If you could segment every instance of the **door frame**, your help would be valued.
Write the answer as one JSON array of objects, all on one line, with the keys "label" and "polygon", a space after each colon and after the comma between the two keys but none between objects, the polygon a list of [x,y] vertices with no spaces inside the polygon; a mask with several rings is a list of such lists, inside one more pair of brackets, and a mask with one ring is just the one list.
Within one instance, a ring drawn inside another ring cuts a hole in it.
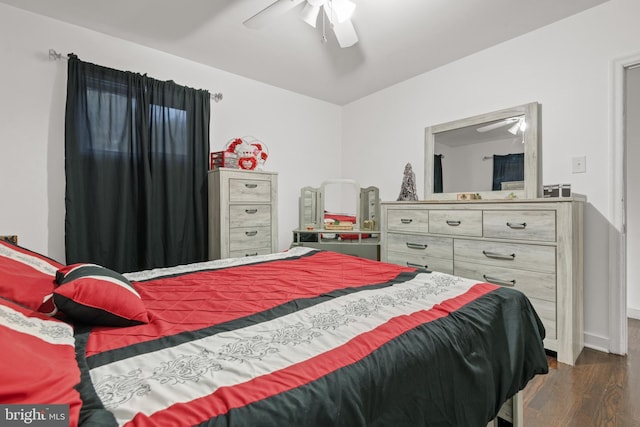
[{"label": "door frame", "polygon": [[625,132],[625,103],[626,97],[625,70],[629,67],[640,64],[640,52],[635,54],[614,60],[611,68],[612,84],[611,109],[610,119],[611,125],[610,162],[609,166],[613,177],[610,183],[610,193],[609,203],[612,225],[609,230],[609,351],[616,354],[627,354],[628,346],[627,313],[627,284],[626,269],[627,265],[626,242],[626,184],[625,147],[626,143]]}]

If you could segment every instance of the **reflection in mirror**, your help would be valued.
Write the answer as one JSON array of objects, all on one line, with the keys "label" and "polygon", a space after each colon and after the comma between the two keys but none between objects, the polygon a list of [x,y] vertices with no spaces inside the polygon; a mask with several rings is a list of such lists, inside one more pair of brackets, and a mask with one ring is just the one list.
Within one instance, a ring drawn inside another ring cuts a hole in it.
[{"label": "reflection in mirror", "polygon": [[456,199],[457,193],[478,193],[483,199],[491,199],[512,197],[523,198],[536,198],[539,194],[538,169],[538,103],[531,103],[507,109],[433,126],[426,128],[425,143],[425,200],[443,200]]},{"label": "reflection in mirror", "polygon": [[356,181],[347,179],[335,179],[324,181],[321,186],[321,190],[324,198],[324,213],[345,216],[353,216],[354,228],[357,228],[359,212],[359,207],[358,202],[359,198],[360,188]]},{"label": "reflection in mirror", "polygon": [[[490,191],[503,189],[524,190],[524,131],[526,124],[523,114],[486,123],[458,128],[436,134],[434,140],[436,156],[439,156],[440,166],[441,179],[434,177],[434,193],[450,192],[454,193]],[[454,173],[454,167],[459,170],[464,170],[466,173]]]}]

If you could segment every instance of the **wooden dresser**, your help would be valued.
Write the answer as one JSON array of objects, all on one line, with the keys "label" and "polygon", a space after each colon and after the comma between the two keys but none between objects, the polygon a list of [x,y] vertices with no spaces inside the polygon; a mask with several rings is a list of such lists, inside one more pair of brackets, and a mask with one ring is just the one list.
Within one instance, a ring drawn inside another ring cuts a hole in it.
[{"label": "wooden dresser", "polygon": [[209,192],[209,259],[215,259],[273,253],[278,250],[277,209],[277,172],[249,171],[236,169],[220,168],[210,171],[208,176]]},{"label": "wooden dresser", "polygon": [[383,261],[438,271],[519,289],[528,296],[546,328],[545,348],[557,352],[558,361],[572,366],[584,347],[583,328],[583,202],[570,198],[497,201],[479,200],[460,202],[454,201],[382,202],[381,257]]}]

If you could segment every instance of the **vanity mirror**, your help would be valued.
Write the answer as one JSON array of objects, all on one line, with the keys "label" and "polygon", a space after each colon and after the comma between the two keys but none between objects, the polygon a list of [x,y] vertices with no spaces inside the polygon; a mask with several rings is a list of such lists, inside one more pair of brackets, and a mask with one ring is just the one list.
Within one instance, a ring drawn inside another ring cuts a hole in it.
[{"label": "vanity mirror", "polygon": [[425,200],[456,200],[459,194],[476,194],[483,199],[504,199],[509,198],[528,199],[540,197],[539,164],[539,104],[535,102],[425,128]]}]

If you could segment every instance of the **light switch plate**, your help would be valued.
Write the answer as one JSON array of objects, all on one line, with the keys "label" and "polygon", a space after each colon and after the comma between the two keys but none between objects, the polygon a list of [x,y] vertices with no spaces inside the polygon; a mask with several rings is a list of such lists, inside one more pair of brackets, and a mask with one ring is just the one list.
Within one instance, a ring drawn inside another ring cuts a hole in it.
[{"label": "light switch plate", "polygon": [[572,160],[572,173],[585,173],[586,171],[586,156],[582,156],[580,157],[573,157]]}]

